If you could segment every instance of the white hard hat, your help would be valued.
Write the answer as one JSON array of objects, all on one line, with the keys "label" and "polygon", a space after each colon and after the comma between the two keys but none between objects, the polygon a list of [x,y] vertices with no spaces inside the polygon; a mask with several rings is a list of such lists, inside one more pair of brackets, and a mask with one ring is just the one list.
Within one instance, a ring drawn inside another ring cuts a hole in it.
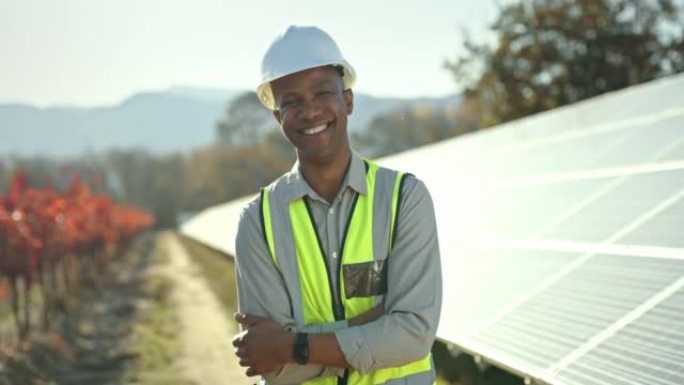
[{"label": "white hard hat", "polygon": [[356,78],[355,70],[343,57],[339,48],[335,42],[327,33],[316,27],[302,26],[289,26],[285,32],[273,41],[262,59],[261,72],[261,83],[257,88],[256,92],[259,99],[264,106],[271,110],[275,110],[276,106],[270,83],[279,78],[308,69],[328,65],[340,65],[343,69],[344,90],[349,89],[354,85]]}]

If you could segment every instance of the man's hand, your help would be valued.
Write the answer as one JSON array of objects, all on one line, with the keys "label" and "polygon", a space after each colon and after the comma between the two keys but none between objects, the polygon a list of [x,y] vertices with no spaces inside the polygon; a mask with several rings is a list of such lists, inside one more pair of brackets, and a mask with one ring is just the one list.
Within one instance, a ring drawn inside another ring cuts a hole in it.
[{"label": "man's hand", "polygon": [[[277,370],[284,364],[293,362],[292,353],[295,338],[295,334],[287,331],[274,321],[267,318],[238,313],[235,316],[235,320],[241,324],[245,330],[234,337],[233,344],[241,366],[248,368],[246,374],[249,376],[262,375]],[[381,304],[366,312],[356,316],[348,321],[348,326],[358,326],[374,321],[384,314],[384,305]],[[342,357],[339,365],[348,365]],[[331,333],[331,339],[336,338]]]},{"label": "man's hand", "polygon": [[234,337],[233,344],[241,366],[248,368],[246,372],[247,376],[262,375],[278,369],[283,365],[291,361],[291,353],[295,335],[285,330],[274,321],[266,318],[237,313],[234,318],[246,329]]}]

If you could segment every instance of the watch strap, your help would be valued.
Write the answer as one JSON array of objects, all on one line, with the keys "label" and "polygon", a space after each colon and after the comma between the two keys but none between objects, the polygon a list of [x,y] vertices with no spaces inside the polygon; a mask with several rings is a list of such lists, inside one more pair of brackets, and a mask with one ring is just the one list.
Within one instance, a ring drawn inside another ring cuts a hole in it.
[{"label": "watch strap", "polygon": [[295,362],[301,365],[308,363],[309,359],[309,342],[307,333],[297,333],[295,339],[293,350],[293,358]]}]

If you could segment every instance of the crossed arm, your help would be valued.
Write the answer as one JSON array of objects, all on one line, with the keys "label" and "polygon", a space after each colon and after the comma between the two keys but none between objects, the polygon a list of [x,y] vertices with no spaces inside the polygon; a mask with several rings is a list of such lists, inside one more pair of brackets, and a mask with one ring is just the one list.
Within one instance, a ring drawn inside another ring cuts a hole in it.
[{"label": "crossed arm", "polygon": [[[295,333],[288,331],[271,319],[239,313],[235,313],[235,320],[243,326],[245,330],[234,337],[233,344],[241,366],[248,368],[246,374],[250,376],[266,374],[281,369],[283,365],[294,363],[292,356],[295,337]],[[347,361],[333,333],[309,334],[309,361],[314,364],[340,368],[350,368],[351,366]],[[359,326],[375,320],[384,313],[384,305],[380,305],[348,321],[349,326]]]},{"label": "crossed arm", "polygon": [[[429,194],[422,182],[410,178],[411,183],[406,183],[397,229],[398,236],[389,259],[389,289],[384,299],[384,307],[375,308],[355,319],[320,325],[308,325],[295,331],[291,307],[285,284],[273,264],[261,234],[258,218],[258,207],[248,207],[241,218],[236,245],[236,266],[240,314],[236,319],[242,326],[243,331],[235,337],[233,343],[241,365],[247,368],[248,376],[263,374],[269,384],[299,383],[312,378],[343,374],[344,368],[353,368],[364,374],[380,368],[398,366],[421,359],[429,352],[435,335],[441,307],[441,272],[434,211]],[[310,351],[309,365],[293,365],[292,352],[295,335],[294,331],[309,333]]]}]

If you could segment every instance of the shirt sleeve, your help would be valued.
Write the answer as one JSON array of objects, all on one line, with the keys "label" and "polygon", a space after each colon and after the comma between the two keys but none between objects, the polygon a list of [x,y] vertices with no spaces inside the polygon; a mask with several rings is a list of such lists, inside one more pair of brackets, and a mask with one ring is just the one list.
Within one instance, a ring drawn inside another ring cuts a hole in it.
[{"label": "shirt sleeve", "polygon": [[365,374],[378,369],[399,366],[418,360],[426,356],[431,349],[435,336],[441,311],[442,289],[441,267],[434,208],[429,192],[423,182],[412,177],[408,177],[404,184],[398,219],[396,239],[393,249],[388,258],[388,291],[385,297],[385,314],[373,322],[336,331],[335,335],[348,363],[360,372]]},{"label": "shirt sleeve", "polygon": [[[291,306],[285,284],[279,272],[274,266],[270,253],[265,244],[260,226],[258,200],[254,200],[241,214],[236,239],[236,256],[235,260],[236,278],[238,290],[238,304],[240,312],[271,319],[290,330],[294,331],[294,322],[291,312]],[[325,367],[321,365],[310,365],[287,364],[277,372],[271,373],[263,376],[266,384],[271,385],[297,384],[312,378],[342,375],[345,369]],[[301,331],[310,333],[331,332],[342,327],[346,327],[346,323],[340,322],[322,325],[312,325]]]},{"label": "shirt sleeve", "polygon": [[329,333],[333,333],[337,331],[348,327],[348,320],[341,320],[328,323],[320,324],[316,324],[306,325],[302,327],[295,329],[294,324],[290,329],[291,331],[296,332],[300,332],[316,334]]}]

